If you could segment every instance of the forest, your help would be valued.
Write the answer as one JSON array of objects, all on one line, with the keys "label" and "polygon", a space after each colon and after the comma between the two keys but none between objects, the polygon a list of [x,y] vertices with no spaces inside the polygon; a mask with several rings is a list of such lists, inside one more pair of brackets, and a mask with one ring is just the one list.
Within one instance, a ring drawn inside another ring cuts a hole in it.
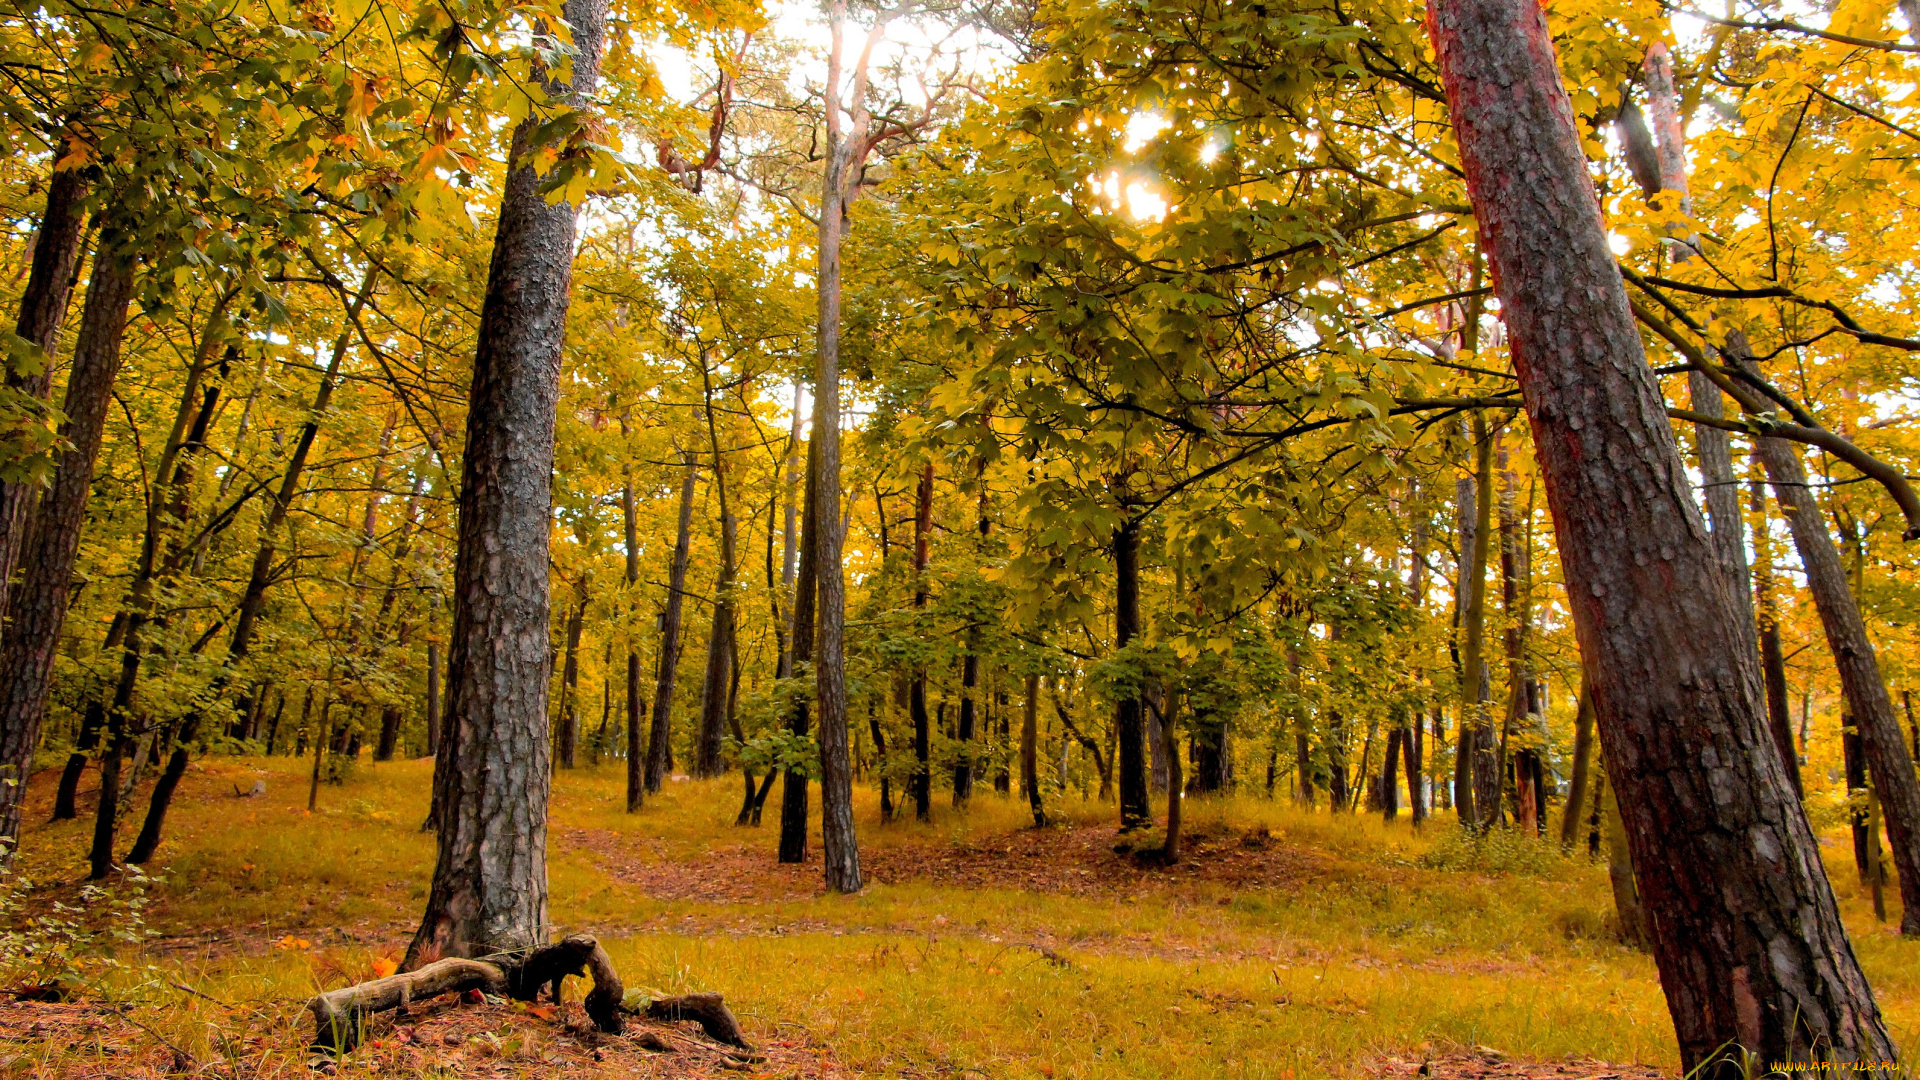
[{"label": "forest", "polygon": [[6,0],[0,11],[0,446],[0,1071],[11,1077],[813,1077],[1722,1078],[1909,1071],[1920,1030],[1920,492],[1920,0],[276,0]]}]

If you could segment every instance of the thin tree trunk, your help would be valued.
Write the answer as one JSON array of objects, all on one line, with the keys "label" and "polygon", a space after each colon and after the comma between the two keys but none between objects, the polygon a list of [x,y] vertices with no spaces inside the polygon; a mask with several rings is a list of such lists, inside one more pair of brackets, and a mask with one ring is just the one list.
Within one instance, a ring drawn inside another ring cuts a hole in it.
[{"label": "thin tree trunk", "polygon": [[6,773],[0,791],[0,857],[10,860],[20,836],[21,806],[49,695],[53,661],[66,615],[74,565],[115,378],[120,367],[128,308],[133,296],[134,265],[130,255],[106,249],[104,242],[89,287],[63,409],[66,416],[60,435],[70,445],[58,458],[52,483],[35,514],[23,557],[24,576],[12,597],[9,623],[0,646],[0,769]]},{"label": "thin tree trunk", "polygon": [[701,369],[707,425],[713,462],[713,482],[720,513],[720,565],[716,584],[694,773],[697,777],[715,777],[726,771],[721,755],[725,732],[726,688],[733,682],[734,587],[736,572],[736,523],[730,502],[730,492],[714,414],[710,368],[703,357]]},{"label": "thin tree trunk", "polygon": [[[931,734],[926,702],[927,672],[922,664],[913,673],[909,700],[910,716],[914,730],[915,771],[910,782],[917,821],[931,821]],[[929,461],[923,468],[917,488],[913,560],[915,587],[913,605],[916,612],[924,612],[929,599],[929,587],[926,576],[930,560],[930,543],[934,466]]]},{"label": "thin tree trunk", "polygon": [[[687,471],[681,486],[676,539],[664,613],[661,621],[656,684],[645,778],[647,792],[658,792],[669,770],[673,695],[681,652],[681,623],[688,562],[697,464],[690,453],[687,457]],[[638,802],[629,794],[630,809],[638,809]]]},{"label": "thin tree trunk", "polygon": [[[1126,831],[1150,825],[1150,814],[1143,709],[1139,693],[1133,690],[1119,701],[1115,714],[1121,830]],[[1116,592],[1115,633],[1116,651],[1123,649],[1138,635],[1140,627],[1138,555],[1138,524],[1129,520],[1114,530],[1113,545],[1116,569]]]},{"label": "thin tree trunk", "polygon": [[585,572],[574,584],[575,603],[570,606],[565,633],[566,640],[562,675],[560,721],[558,737],[558,756],[561,767],[571,769],[576,767],[579,736],[578,708],[579,650],[589,598],[589,579]]},{"label": "thin tree trunk", "polygon": [[1588,792],[1591,767],[1594,726],[1594,716],[1591,696],[1582,685],[1576,714],[1574,743],[1568,794],[1563,814],[1560,841],[1562,851],[1571,851],[1578,838],[1581,814]]},{"label": "thin tree trunk", "polygon": [[1038,674],[1028,674],[1024,683],[1023,715],[1020,752],[1022,790],[1028,799],[1036,828],[1044,828],[1048,823],[1044,809],[1038,769]]},{"label": "thin tree trunk", "polygon": [[[793,605],[792,663],[795,674],[813,659],[816,636],[818,550],[811,538],[819,526],[814,491],[818,462],[818,430],[814,439],[809,440],[801,526],[802,547],[799,554]],[[797,865],[805,861],[807,840],[809,780],[805,773],[787,770],[783,782],[778,861]],[[795,701],[787,718],[789,732],[798,738],[809,734],[810,712],[804,697]]]},{"label": "thin tree trunk", "polygon": [[1819,1059],[1891,1061],[1898,1056],[1845,932],[1809,826],[1776,755],[1749,752],[1768,738],[1756,656],[1688,485],[1659,386],[1645,354],[1606,233],[1542,8],[1529,0],[1433,0],[1429,23],[1472,204],[1486,244],[1558,537],[1570,603],[1603,748],[1648,910],[1655,958],[1678,1036],[1683,1070],[1695,1070],[1739,1046],[1767,1063]]},{"label": "thin tree trunk", "polygon": [[427,756],[437,756],[441,731],[441,708],[442,700],[440,647],[438,641],[429,641],[427,648],[427,681],[425,715]]},{"label": "thin tree trunk", "polygon": [[[546,817],[549,788],[547,717],[548,596],[554,433],[576,223],[575,206],[549,202],[527,157],[536,121],[529,119],[515,130],[481,320],[471,386],[460,507],[447,725],[435,771],[442,818],[430,898],[404,965],[409,971],[432,958],[534,948],[547,943]],[[606,17],[605,0],[568,0],[563,13],[574,34],[570,88],[549,82],[549,95],[580,108],[596,84]]]},{"label": "thin tree trunk", "polygon": [[1461,822],[1472,827],[1480,827],[1499,807],[1487,808],[1482,797],[1487,786],[1482,777],[1491,772],[1480,758],[1490,755],[1492,735],[1484,673],[1486,582],[1492,536],[1493,484],[1493,442],[1483,415],[1476,414],[1473,421],[1475,448],[1474,509],[1471,552],[1463,552],[1463,583],[1466,599],[1462,609],[1461,697],[1459,735],[1456,751],[1455,809]]},{"label": "thin tree trunk", "polygon": [[[644,709],[641,699],[641,666],[636,640],[639,587],[639,551],[636,508],[630,464],[623,469],[622,497],[628,618],[625,672],[626,710],[626,793],[627,813],[637,812],[642,808],[646,786],[646,765],[647,749],[642,737]],[[623,436],[627,433],[627,420],[621,422]]]}]

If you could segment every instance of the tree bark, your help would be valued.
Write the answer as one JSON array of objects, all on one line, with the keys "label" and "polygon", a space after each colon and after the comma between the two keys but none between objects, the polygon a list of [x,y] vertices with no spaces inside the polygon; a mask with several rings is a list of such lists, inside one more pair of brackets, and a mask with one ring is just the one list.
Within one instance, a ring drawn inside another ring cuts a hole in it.
[{"label": "tree bark", "polygon": [[60,434],[71,445],[59,455],[53,480],[38,509],[24,549],[24,575],[12,597],[9,623],[0,646],[0,771],[0,845],[0,858],[10,859],[18,844],[22,801],[49,694],[53,662],[67,611],[74,564],[115,377],[121,364],[127,314],[133,293],[134,264],[131,254],[110,249],[104,242],[91,279],[63,409],[66,415]]},{"label": "tree bark", "polygon": [[729,500],[729,490],[712,405],[711,377],[703,359],[702,377],[706,390],[706,416],[713,459],[713,482],[720,513],[720,565],[716,583],[694,772],[697,777],[715,777],[725,772],[722,754],[726,718],[727,688],[733,680],[734,586],[736,571],[736,522]]},{"label": "tree bark", "polygon": [[[15,333],[41,351],[47,363],[39,371],[8,370],[7,385],[25,395],[42,400],[49,396],[60,332],[68,309],[72,286],[78,273],[86,225],[85,202],[89,188],[89,170],[71,168],[54,171],[49,180],[46,203],[38,226]],[[9,594],[22,549],[26,542],[29,514],[37,489],[31,481],[0,482],[0,618],[9,614]],[[66,151],[64,140],[55,150],[56,159]]]},{"label": "tree bark", "polygon": [[[659,792],[669,769],[673,696],[681,652],[681,623],[689,554],[694,495],[697,476],[697,464],[690,453],[687,457],[687,471],[681,486],[676,539],[664,613],[661,619],[655,694],[645,778],[647,792]],[[629,806],[637,810],[638,802],[630,795]]]},{"label": "tree bark", "polygon": [[1472,495],[1472,536],[1461,538],[1471,549],[1462,553],[1465,599],[1462,609],[1461,699],[1455,767],[1454,804],[1459,820],[1470,827],[1480,827],[1487,811],[1478,795],[1485,786],[1476,775],[1487,771],[1477,759],[1490,751],[1491,731],[1484,677],[1484,636],[1486,604],[1486,583],[1491,537],[1493,496],[1492,481],[1493,447],[1484,416],[1476,414],[1473,423],[1475,446],[1475,475],[1472,487],[1461,487],[1461,503]]},{"label": "tree bark", "polygon": [[1854,720],[1882,808],[1902,902],[1901,932],[1905,937],[1920,934],[1920,787],[1900,724],[1880,672],[1876,654],[1835,544],[1808,485],[1805,471],[1794,445],[1778,438],[1760,438],[1757,446],[1782,511],[1789,525],[1828,644],[1835,661],[1847,707]]},{"label": "tree bark", "polygon": [[[625,663],[627,810],[631,814],[642,809],[645,794],[646,750],[642,737],[641,667],[636,641],[639,577],[639,551],[636,506],[630,465],[623,467],[622,501],[625,553],[625,579],[627,591],[628,621]],[[622,435],[627,434],[627,421],[622,419]]]},{"label": "tree bark", "polygon": [[1655,375],[1647,361],[1602,220],[1543,12],[1532,0],[1434,0],[1427,13],[1470,195],[1487,250],[1555,524],[1574,622],[1606,758],[1647,907],[1656,959],[1687,1072],[1742,1046],[1762,1061],[1895,1060],[1896,1050],[1847,938],[1810,829],[1776,754],[1750,752],[1769,737],[1762,709],[1758,661],[1691,493]]},{"label": "tree bark", "polygon": [[[530,119],[516,128],[481,319],[471,388],[461,491],[447,724],[435,770],[441,814],[436,864],[426,910],[404,965],[409,970],[430,959],[539,947],[547,940],[546,814],[549,785],[547,722],[549,543],[555,422],[576,225],[574,205],[549,203],[527,158],[536,122]],[[568,0],[563,13],[574,34],[570,87],[549,83],[549,93],[580,109],[595,87],[605,27],[606,0]]]},{"label": "tree bark", "polygon": [[427,646],[427,680],[425,714],[427,757],[437,756],[441,730],[442,699],[440,647],[438,641],[430,641]]}]

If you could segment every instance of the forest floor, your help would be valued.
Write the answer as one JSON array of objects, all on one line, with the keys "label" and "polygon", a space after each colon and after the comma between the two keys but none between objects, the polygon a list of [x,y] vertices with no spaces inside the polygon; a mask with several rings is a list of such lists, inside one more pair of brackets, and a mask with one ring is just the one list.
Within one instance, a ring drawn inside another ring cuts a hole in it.
[{"label": "forest floor", "polygon": [[[1051,808],[1062,824],[1035,831],[1020,804],[987,789],[964,814],[939,804],[932,824],[880,823],[877,791],[857,792],[866,891],[855,897],[827,896],[820,885],[817,816],[809,864],[777,865],[777,791],[762,828],[735,828],[740,779],[672,783],[638,815],[624,814],[622,762],[558,775],[548,840],[554,929],[596,934],[628,984],[656,996],[710,989],[726,996],[758,1050],[751,1058],[724,1052],[692,1029],[648,1028],[651,1039],[600,1037],[584,1029],[579,1007],[441,1001],[374,1025],[371,1044],[322,1070],[342,1076],[500,1077],[865,1076],[1039,1077],[1636,1078],[1676,1073],[1671,1029],[1650,961],[1615,941],[1605,869],[1511,836],[1470,843],[1443,820],[1422,829],[1250,797],[1189,801],[1186,859],[1162,869],[1117,852],[1112,806],[1073,799]],[[422,832],[432,763],[362,764],[307,812],[307,761],[222,758],[195,764],[183,784],[150,885],[119,880],[103,897],[81,893],[89,820],[48,825],[52,775],[31,781],[20,873],[31,882],[11,920],[49,919],[7,949],[53,948],[98,982],[76,1001],[0,1003],[0,1077],[309,1076],[307,996],[369,977],[399,957],[418,922],[435,850]],[[1920,948],[1874,920],[1837,838],[1825,850],[1858,951],[1900,1042],[1920,1033]],[[86,927],[130,924],[130,899],[152,937],[105,966]],[[262,779],[264,796],[238,798]]]}]

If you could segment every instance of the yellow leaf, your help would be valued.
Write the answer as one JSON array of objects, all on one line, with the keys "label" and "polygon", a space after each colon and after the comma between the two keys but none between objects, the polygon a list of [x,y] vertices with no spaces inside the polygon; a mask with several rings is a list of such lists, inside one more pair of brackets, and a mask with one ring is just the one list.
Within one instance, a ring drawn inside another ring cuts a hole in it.
[{"label": "yellow leaf", "polygon": [[376,978],[383,978],[393,975],[398,969],[397,962],[387,957],[376,957],[372,962],[372,968]]}]

